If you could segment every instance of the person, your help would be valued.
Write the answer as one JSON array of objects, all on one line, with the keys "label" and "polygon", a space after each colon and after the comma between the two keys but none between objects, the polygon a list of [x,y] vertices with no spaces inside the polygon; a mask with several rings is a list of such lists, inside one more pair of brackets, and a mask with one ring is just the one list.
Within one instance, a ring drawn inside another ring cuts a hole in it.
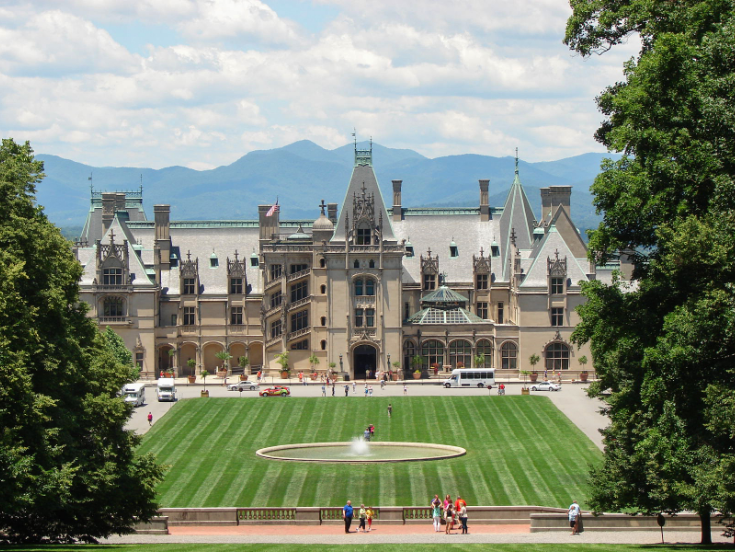
[{"label": "person", "polygon": [[364,395],[367,399],[369,392],[369,388],[367,384],[365,384],[364,391]]},{"label": "person", "polygon": [[299,383],[302,383],[303,378],[303,374],[304,373],[300,372],[299,371],[298,376]]},{"label": "person", "polygon": [[368,428],[370,432],[370,437],[372,438],[374,434],[375,428],[373,424],[369,424]]},{"label": "person", "polygon": [[389,418],[393,417],[392,416],[392,404],[389,403],[388,407],[387,408]]},{"label": "person", "polygon": [[367,532],[366,529],[366,510],[364,504],[361,504],[359,512],[359,521],[358,534],[361,530],[363,532]]},{"label": "person", "polygon": [[332,389],[331,393],[334,398],[335,395],[335,384],[336,383],[332,382]]},{"label": "person", "polygon": [[367,530],[368,532],[372,530],[372,523],[374,515],[374,511],[373,510],[369,505],[366,510],[367,524],[368,526]]},{"label": "person", "polygon": [[434,528],[435,532],[441,532],[441,527],[442,505],[437,493],[435,494],[434,499],[431,501],[430,506],[432,510],[432,515]]},{"label": "person", "polygon": [[451,498],[449,494],[447,494],[443,502],[443,509],[446,513],[446,511],[448,507],[452,503]]},{"label": "person", "polygon": [[406,395],[407,395],[407,386],[404,382],[403,390],[403,394]]},{"label": "person", "polygon": [[455,512],[458,513],[462,506],[462,505],[466,506],[466,501],[463,501],[465,500],[460,497],[462,496],[457,495],[457,498],[454,504],[455,508]]},{"label": "person", "polygon": [[382,379],[380,381],[381,390],[384,390],[385,386],[385,381],[386,380]]},{"label": "person", "polygon": [[350,528],[352,520],[353,514],[353,508],[349,499],[343,509],[343,517],[345,524],[345,533],[350,533]]},{"label": "person", "polygon": [[356,393],[356,383],[353,379],[352,386],[353,390],[353,394]]},{"label": "person", "polygon": [[349,385],[347,384],[345,384],[344,389],[346,398],[348,396],[349,392]]},{"label": "person", "polygon": [[498,394],[501,395],[505,395],[505,385],[502,383],[501,383],[498,388]]},{"label": "person", "polygon": [[259,370],[257,374],[257,378],[258,382],[260,382],[262,378],[262,370]]},{"label": "person", "polygon": [[572,530],[571,535],[578,534],[578,519],[581,514],[580,508],[575,499],[569,507],[568,515],[570,526]]},{"label": "person", "polygon": [[453,506],[450,501],[445,512],[446,524],[445,534],[450,534],[453,529],[454,521],[454,516],[455,514],[453,510]]},{"label": "person", "polygon": [[325,397],[326,397],[326,387],[324,383],[323,382],[321,387],[322,391],[322,396]]},{"label": "person", "polygon": [[363,435],[364,439],[364,440],[369,442],[371,438],[371,436],[369,428],[366,428]]},{"label": "person", "polygon": [[461,529],[462,527],[461,534],[468,534],[467,519],[467,509],[466,504],[463,503],[461,508],[458,513],[461,524]]},{"label": "person", "polygon": [[152,412],[149,412],[147,416],[147,421],[148,419],[149,426],[152,426],[152,418],[153,420]]},{"label": "person", "polygon": [[373,387],[371,384],[369,387],[369,396],[372,397],[373,395]]}]

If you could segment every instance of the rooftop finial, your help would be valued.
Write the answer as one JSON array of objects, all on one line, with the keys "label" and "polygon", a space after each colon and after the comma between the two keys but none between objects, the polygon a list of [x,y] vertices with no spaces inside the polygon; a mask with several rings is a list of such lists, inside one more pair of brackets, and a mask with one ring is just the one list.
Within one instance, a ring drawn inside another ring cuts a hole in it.
[{"label": "rooftop finial", "polygon": [[91,198],[93,195],[93,174],[94,173],[90,172],[90,177],[89,175],[88,179],[90,182],[90,190]]},{"label": "rooftop finial", "polygon": [[326,205],[324,199],[322,199],[320,204],[319,206],[321,210],[321,215],[324,216],[325,216],[325,211]]},{"label": "rooftop finial", "polygon": [[519,174],[519,170],[518,163],[519,162],[518,155],[518,149],[516,146],[515,151],[515,175],[517,175]]}]

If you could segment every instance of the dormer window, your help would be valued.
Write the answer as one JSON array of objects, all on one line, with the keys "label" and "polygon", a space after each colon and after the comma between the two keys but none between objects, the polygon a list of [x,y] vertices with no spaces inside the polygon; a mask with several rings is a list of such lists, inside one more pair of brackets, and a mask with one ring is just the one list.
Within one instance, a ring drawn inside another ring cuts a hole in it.
[{"label": "dormer window", "polygon": [[409,245],[407,245],[406,248],[407,257],[413,257],[414,255],[414,250],[413,246]]},{"label": "dormer window", "polygon": [[253,267],[258,267],[259,265],[259,259],[257,254],[253,253],[251,256],[250,261],[250,266]]},{"label": "dormer window", "polygon": [[103,285],[114,285],[118,286],[123,284],[123,272],[122,268],[104,268],[103,271]]},{"label": "dormer window", "polygon": [[191,295],[195,294],[196,282],[194,278],[183,278],[183,284],[182,295]]},{"label": "dormer window", "polygon": [[564,278],[558,277],[551,277],[550,280],[550,290],[552,295],[560,295],[564,293]]},{"label": "dormer window", "polygon": [[424,274],[423,279],[423,290],[430,291],[436,289],[436,275],[432,274]]},{"label": "dormer window", "polygon": [[371,230],[368,228],[358,228],[356,232],[356,245],[370,245],[371,241]]},{"label": "dormer window", "polygon": [[452,241],[450,245],[450,257],[454,258],[458,257],[459,254],[458,247],[454,241]]},{"label": "dormer window", "polygon": [[491,246],[491,252],[493,257],[497,257],[500,255],[499,246],[494,242]]},{"label": "dormer window", "polygon": [[488,288],[488,275],[486,274],[477,274],[476,277],[476,289],[479,290],[487,290]]},{"label": "dormer window", "polygon": [[210,257],[210,268],[217,268],[219,265],[218,259],[215,253],[212,253]]},{"label": "dormer window", "polygon": [[230,278],[230,293],[233,294],[238,295],[243,293],[243,278]]}]

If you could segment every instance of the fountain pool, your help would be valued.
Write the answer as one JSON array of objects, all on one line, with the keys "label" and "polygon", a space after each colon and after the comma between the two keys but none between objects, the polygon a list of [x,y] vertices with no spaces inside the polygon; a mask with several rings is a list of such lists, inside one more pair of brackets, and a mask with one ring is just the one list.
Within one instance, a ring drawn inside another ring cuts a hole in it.
[{"label": "fountain pool", "polygon": [[334,462],[353,463],[376,462],[398,462],[436,460],[452,458],[466,454],[466,450],[460,447],[430,443],[392,442],[369,442],[357,439],[349,442],[308,443],[284,445],[264,448],[255,452],[258,456],[269,459],[278,460],[308,462]]}]

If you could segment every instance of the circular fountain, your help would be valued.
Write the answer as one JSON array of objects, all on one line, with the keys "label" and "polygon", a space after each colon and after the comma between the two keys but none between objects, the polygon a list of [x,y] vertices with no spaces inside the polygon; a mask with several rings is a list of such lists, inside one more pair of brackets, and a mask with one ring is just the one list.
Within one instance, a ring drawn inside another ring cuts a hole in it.
[{"label": "circular fountain", "polygon": [[460,447],[430,443],[394,442],[370,442],[355,438],[352,442],[307,443],[284,445],[264,448],[256,451],[257,455],[264,458],[276,460],[308,462],[323,462],[354,463],[377,462],[400,462],[437,460],[457,457],[466,454],[466,450]]}]

